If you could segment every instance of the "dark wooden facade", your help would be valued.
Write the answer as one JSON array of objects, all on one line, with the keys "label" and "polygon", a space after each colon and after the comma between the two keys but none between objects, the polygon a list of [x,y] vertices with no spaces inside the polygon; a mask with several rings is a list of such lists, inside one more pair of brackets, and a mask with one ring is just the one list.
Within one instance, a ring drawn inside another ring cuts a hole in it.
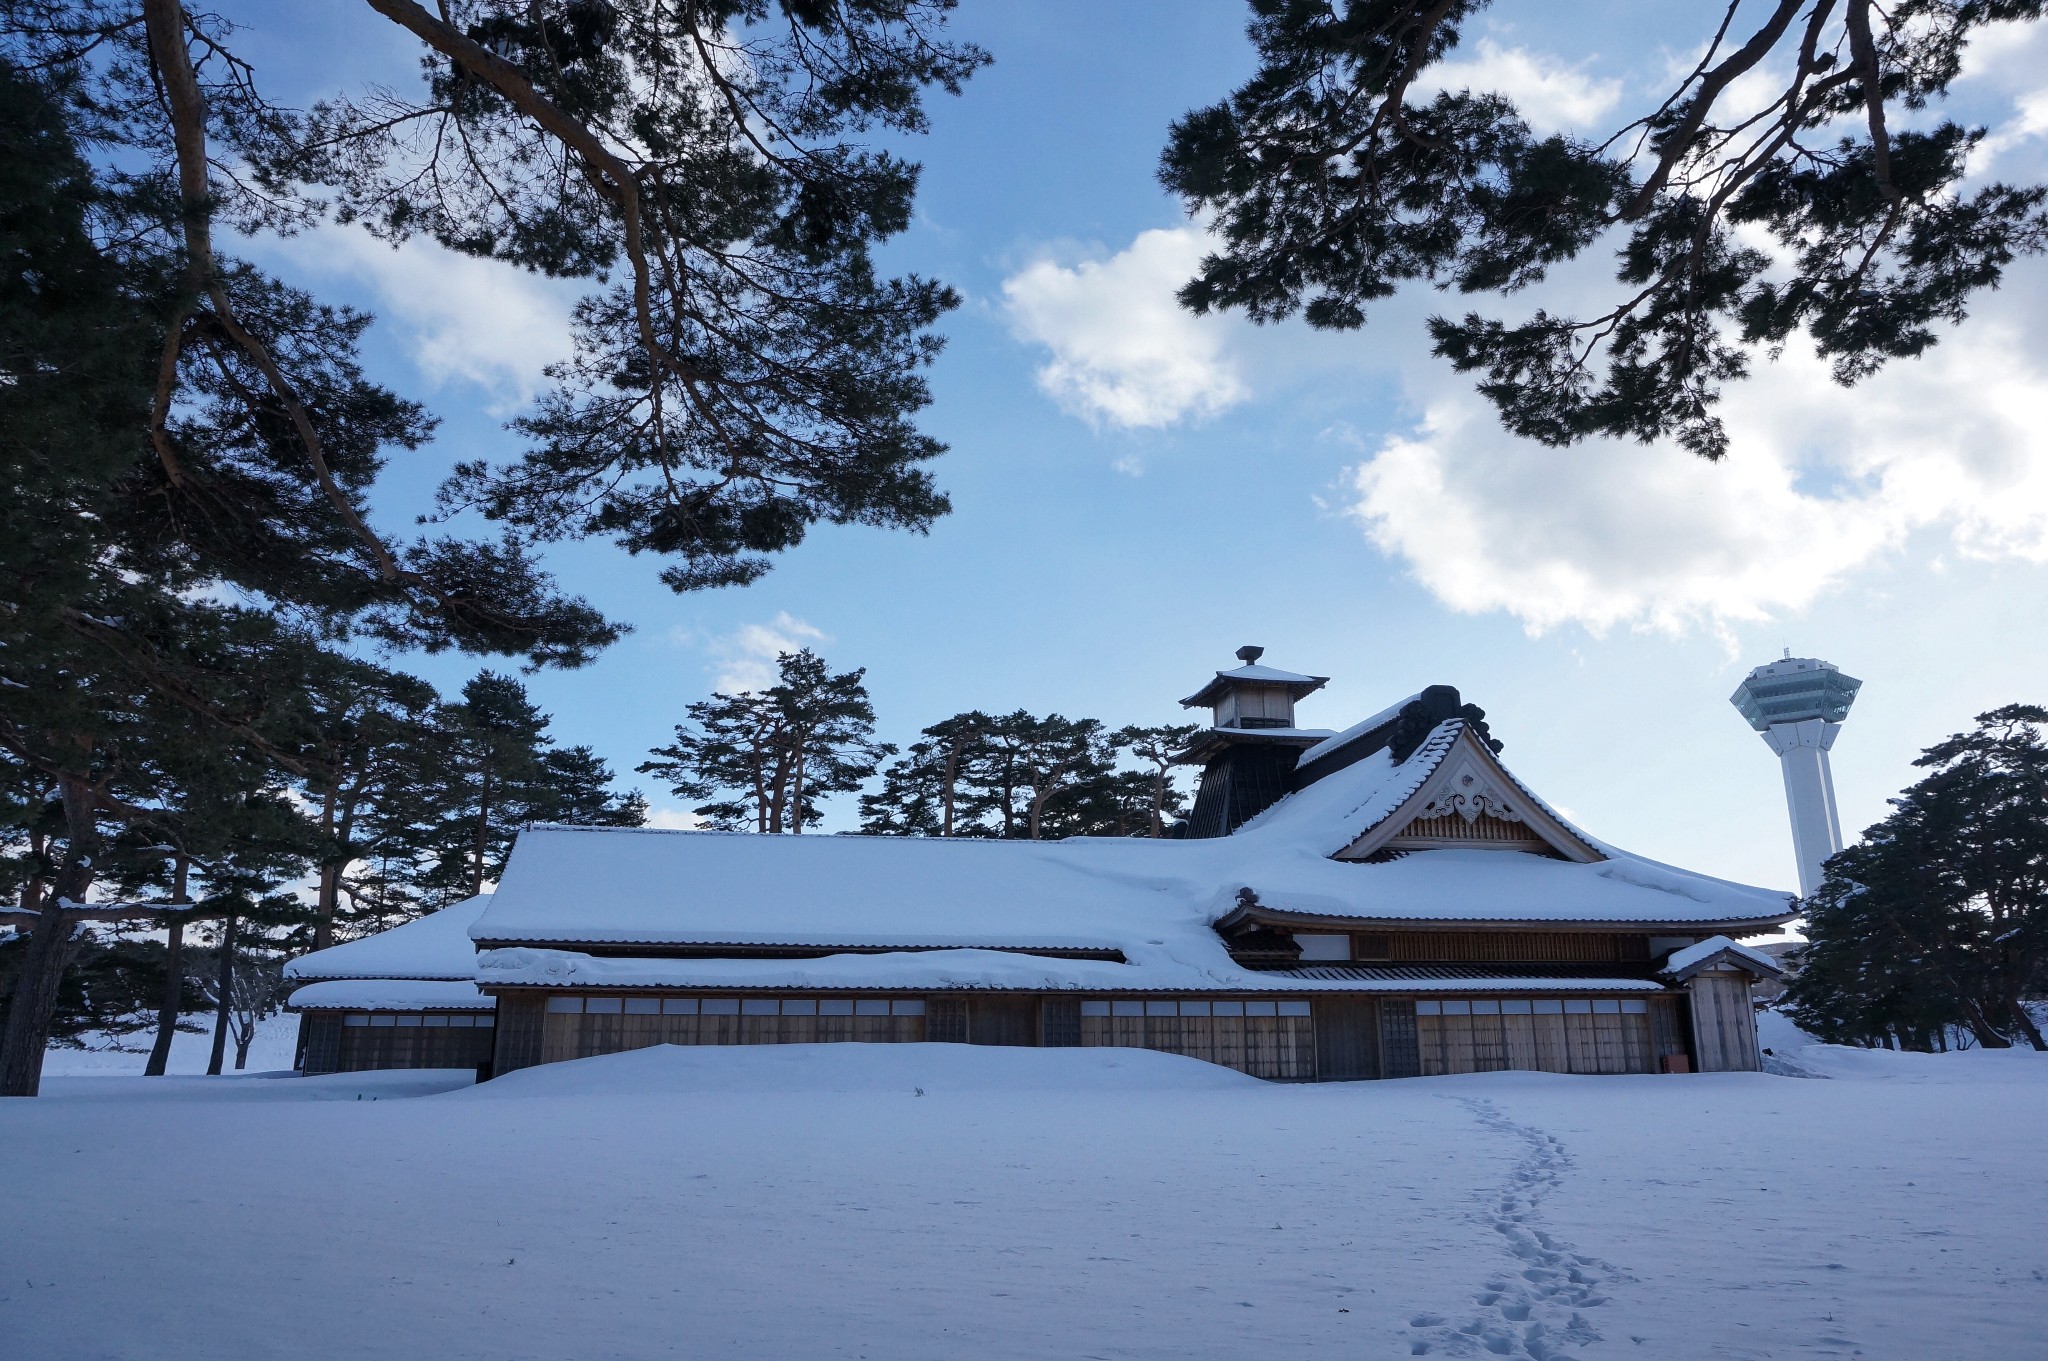
[{"label": "dark wooden facade", "polygon": [[307,1075],[401,1069],[440,1068],[486,1069],[492,1062],[496,1043],[495,1020],[491,1013],[383,1012],[312,1010],[301,1013],[299,1069]]},{"label": "dark wooden facade", "polygon": [[642,992],[629,994],[509,991],[501,997],[495,1072],[658,1045],[942,1042],[1035,1047],[1136,1047],[1183,1055],[1276,1081],[1343,1081],[1517,1069],[1589,1074],[1670,1072],[1670,1058],[1688,1056],[1680,997],[1670,994],[1572,997],[1380,996],[1323,992],[1312,996],[1129,997],[991,993],[853,997]]}]

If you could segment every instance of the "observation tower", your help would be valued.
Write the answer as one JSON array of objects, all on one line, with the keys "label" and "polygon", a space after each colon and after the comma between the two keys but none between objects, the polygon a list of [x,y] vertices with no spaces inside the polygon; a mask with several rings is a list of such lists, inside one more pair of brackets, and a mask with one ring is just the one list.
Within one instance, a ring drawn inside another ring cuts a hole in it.
[{"label": "observation tower", "polygon": [[1802,898],[1813,895],[1824,879],[1823,863],[1843,846],[1828,754],[1863,682],[1841,672],[1834,664],[1812,658],[1792,658],[1788,649],[1783,659],[1753,669],[1731,697],[1731,702],[1779,757],[1785,786]]}]

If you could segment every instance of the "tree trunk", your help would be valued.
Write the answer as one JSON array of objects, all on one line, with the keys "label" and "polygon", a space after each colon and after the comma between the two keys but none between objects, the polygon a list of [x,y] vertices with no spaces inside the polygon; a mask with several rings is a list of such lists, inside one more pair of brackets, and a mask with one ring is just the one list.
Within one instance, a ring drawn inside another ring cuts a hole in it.
[{"label": "tree trunk", "polygon": [[183,920],[173,919],[168,927],[166,963],[167,978],[158,1013],[155,1039],[145,1067],[145,1076],[162,1076],[166,1074],[167,1065],[182,1001],[182,954]]},{"label": "tree trunk", "polygon": [[217,1003],[214,1029],[207,1075],[218,1075],[222,1073],[232,997],[234,955],[238,922],[237,917],[231,914],[225,918],[222,928],[217,979]]},{"label": "tree trunk", "polygon": [[948,741],[943,772],[942,814],[940,836],[952,837],[954,833],[954,818],[959,755],[959,744],[957,739]]},{"label": "tree trunk", "polygon": [[18,972],[4,1035],[0,1037],[0,1096],[37,1096],[44,1057],[64,974],[79,950],[78,921],[63,909],[67,903],[83,903],[92,883],[99,840],[92,790],[85,779],[67,776],[57,782],[66,826],[66,857],[44,901]]},{"label": "tree trunk", "polygon": [[1973,999],[1966,997],[1961,1000],[1961,1009],[1966,1023],[1976,1038],[1980,1046],[1987,1049],[2001,1049],[2011,1047],[2011,1040],[1991,1023],[1983,1008]]},{"label": "tree trunk", "polygon": [[[181,915],[172,917],[167,929],[166,982],[158,1013],[155,1038],[145,1069],[145,1076],[164,1076],[183,997],[182,959],[183,919]],[[189,905],[190,857],[180,853],[175,860],[173,892],[173,902]]]},{"label": "tree trunk", "polygon": [[2048,1043],[2044,1043],[2043,1035],[2023,1003],[2016,999],[2010,1002],[2010,1009],[2018,1029],[2036,1051],[2048,1050]]},{"label": "tree trunk", "polygon": [[235,1038],[235,1052],[234,1069],[238,1072],[245,1070],[249,1051],[257,1028],[253,1024],[245,1029],[237,1027]]},{"label": "tree trunk", "polygon": [[[338,907],[339,880],[343,862],[330,860],[320,865],[316,901],[313,942],[314,950],[329,948],[333,944],[334,920]],[[324,794],[322,800],[321,826],[323,835],[331,845],[335,829],[337,794],[331,786]]]},{"label": "tree trunk", "polygon": [[487,853],[492,794],[491,779],[491,763],[487,760],[482,770],[478,818],[473,844],[473,863],[468,896],[474,897],[481,894]]}]

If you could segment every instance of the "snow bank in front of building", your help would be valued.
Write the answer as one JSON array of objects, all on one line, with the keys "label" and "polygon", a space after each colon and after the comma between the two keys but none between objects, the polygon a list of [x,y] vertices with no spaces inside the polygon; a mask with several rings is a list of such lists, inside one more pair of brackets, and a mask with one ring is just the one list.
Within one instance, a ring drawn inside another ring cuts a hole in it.
[{"label": "snow bank in front of building", "polygon": [[658,1046],[519,1070],[474,1088],[474,1099],[718,1093],[890,1093],[909,1099],[963,1093],[1143,1091],[1243,1089],[1260,1081],[1204,1061],[1137,1048],[1033,1048],[918,1043],[912,1044],[796,1044],[757,1046]]}]

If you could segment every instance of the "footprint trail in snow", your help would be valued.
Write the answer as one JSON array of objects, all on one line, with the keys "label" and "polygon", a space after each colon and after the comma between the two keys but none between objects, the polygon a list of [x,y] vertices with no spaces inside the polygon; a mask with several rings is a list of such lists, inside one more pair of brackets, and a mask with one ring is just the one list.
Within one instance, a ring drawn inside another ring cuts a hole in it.
[{"label": "footprint trail in snow", "polygon": [[1560,1184],[1572,1161],[1560,1141],[1542,1130],[1510,1121],[1491,1101],[1464,1100],[1482,1126],[1520,1141],[1526,1149],[1504,1185],[1487,1197],[1479,1218],[1498,1233],[1510,1260],[1473,1295],[1476,1312],[1462,1323],[1423,1313],[1412,1318],[1411,1355],[1494,1356],[1552,1361],[1578,1356],[1580,1348],[1602,1339],[1584,1314],[1606,1303],[1602,1282],[1618,1273],[1608,1264],[1580,1253],[1537,1225],[1536,1209],[1543,1197]]}]

